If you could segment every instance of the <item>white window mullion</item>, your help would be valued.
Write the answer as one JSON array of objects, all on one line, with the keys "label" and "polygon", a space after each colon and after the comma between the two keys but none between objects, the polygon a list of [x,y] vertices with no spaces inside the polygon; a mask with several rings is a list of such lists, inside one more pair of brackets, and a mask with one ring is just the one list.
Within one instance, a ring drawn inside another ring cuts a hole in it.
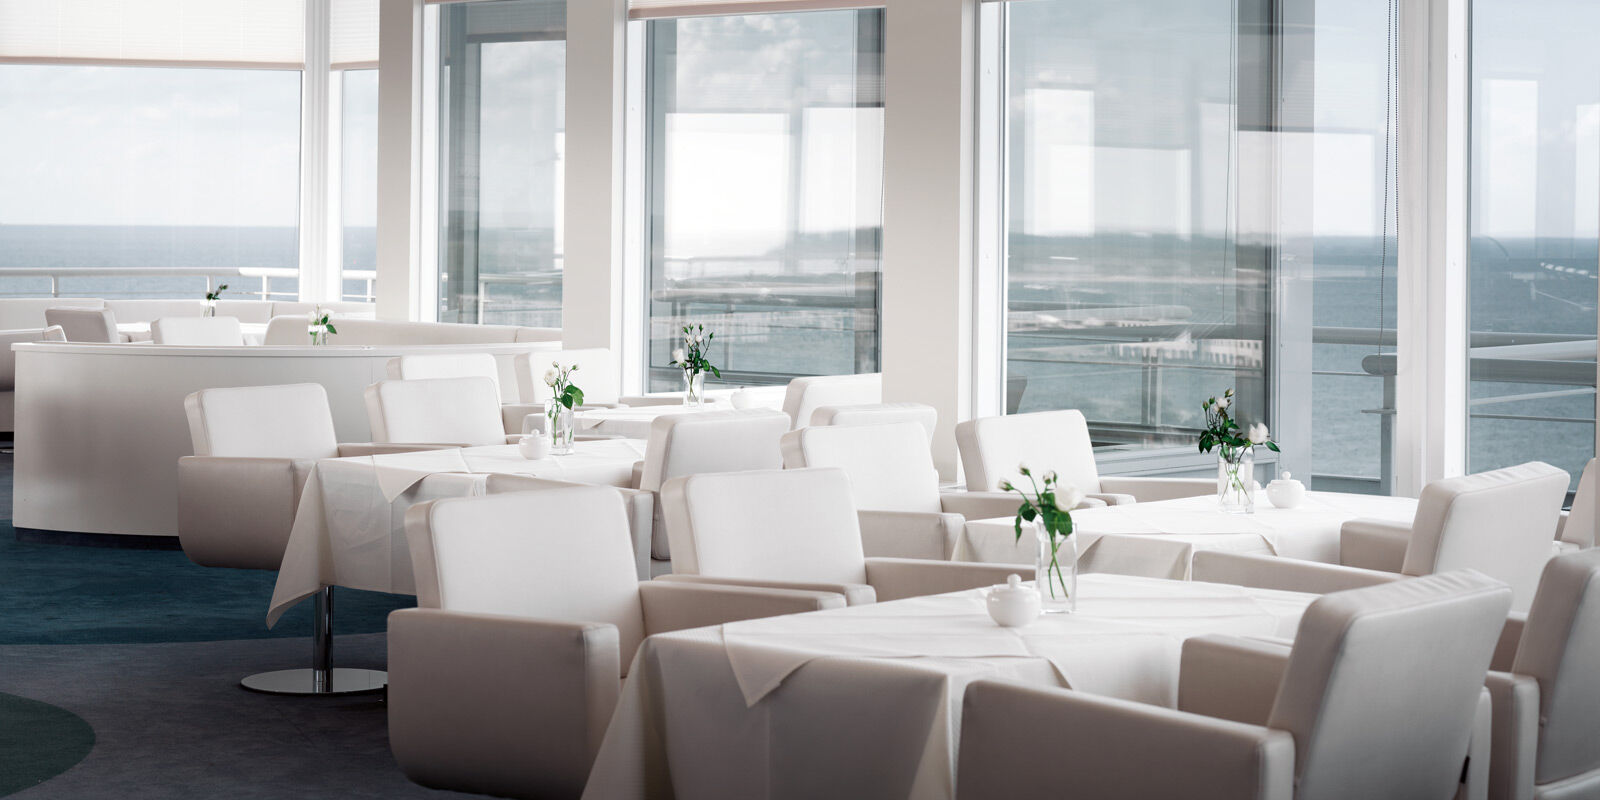
[{"label": "white window mullion", "polygon": [[319,302],[338,298],[329,294],[331,272],[333,282],[337,282],[337,268],[329,262],[330,166],[330,0],[305,0],[305,61],[302,76],[301,119],[301,154],[299,263],[300,267],[299,296],[302,301]]}]

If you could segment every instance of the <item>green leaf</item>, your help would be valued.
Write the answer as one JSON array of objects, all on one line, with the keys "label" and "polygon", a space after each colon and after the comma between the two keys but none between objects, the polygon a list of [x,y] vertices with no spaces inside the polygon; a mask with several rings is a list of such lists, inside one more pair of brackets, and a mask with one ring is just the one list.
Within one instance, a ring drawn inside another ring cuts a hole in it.
[{"label": "green leaf", "polygon": [[337,330],[334,325],[330,322],[325,322],[326,332],[330,334],[337,334]]},{"label": "green leaf", "polygon": [[1281,452],[1278,445],[1272,441],[1268,441],[1264,443],[1266,447],[1270,450],[1274,452]]}]

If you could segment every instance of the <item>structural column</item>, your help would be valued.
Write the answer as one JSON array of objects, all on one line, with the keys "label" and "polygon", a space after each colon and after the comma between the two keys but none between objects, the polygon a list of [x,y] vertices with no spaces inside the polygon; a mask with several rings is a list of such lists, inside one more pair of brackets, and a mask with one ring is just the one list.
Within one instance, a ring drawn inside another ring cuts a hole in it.
[{"label": "structural column", "polygon": [[568,4],[567,16],[565,140],[564,241],[562,288],[563,337],[568,348],[606,347],[619,354],[623,351],[623,316],[626,294],[623,275],[625,174],[627,14],[627,0],[586,0]]},{"label": "structural column", "polygon": [[959,470],[953,427],[972,414],[974,242],[974,164],[977,0],[888,0],[885,41],[884,238],[881,343],[885,402],[921,402],[937,408],[939,423],[932,449],[942,479],[955,479]]},{"label": "structural column", "polygon": [[380,0],[377,198],[376,210],[377,262],[377,317],[390,320],[415,320],[420,316],[421,248],[420,211],[422,172],[422,0]]}]

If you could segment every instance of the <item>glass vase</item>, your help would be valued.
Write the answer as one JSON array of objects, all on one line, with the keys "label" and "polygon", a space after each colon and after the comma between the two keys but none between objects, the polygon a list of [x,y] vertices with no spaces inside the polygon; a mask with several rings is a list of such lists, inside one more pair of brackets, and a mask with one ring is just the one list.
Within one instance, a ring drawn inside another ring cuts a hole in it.
[{"label": "glass vase", "polygon": [[206,299],[204,303],[203,317],[208,318],[215,318],[217,300]]},{"label": "glass vase", "polygon": [[702,406],[704,402],[704,384],[705,372],[691,372],[685,369],[683,373],[684,385],[684,405],[692,407]]},{"label": "glass vase", "polygon": [[311,345],[316,346],[320,346],[326,344],[326,331],[322,326],[318,325],[307,326]]},{"label": "glass vase", "polygon": [[1077,574],[1078,570],[1076,540],[1070,535],[1052,537],[1041,520],[1035,519],[1033,525],[1038,545],[1036,563],[1036,587],[1040,593],[1043,613],[1070,613],[1075,611],[1077,595]]},{"label": "glass vase", "polygon": [[1253,464],[1253,448],[1244,448],[1219,451],[1217,478],[1217,494],[1221,510],[1227,513],[1250,514],[1254,512],[1254,502],[1255,486]]},{"label": "glass vase", "polygon": [[552,455],[563,455],[572,453],[575,430],[575,419],[573,410],[552,399],[548,401],[546,407],[547,427],[550,437]]}]

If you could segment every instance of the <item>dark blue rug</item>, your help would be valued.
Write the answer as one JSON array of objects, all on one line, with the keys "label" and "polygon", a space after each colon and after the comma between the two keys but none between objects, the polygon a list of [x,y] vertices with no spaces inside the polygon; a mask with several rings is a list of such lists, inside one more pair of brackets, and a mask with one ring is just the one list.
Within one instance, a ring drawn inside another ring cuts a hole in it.
[{"label": "dark blue rug", "polygon": [[[195,565],[180,552],[17,542],[9,520],[0,520],[0,621],[0,644],[100,644],[182,642],[310,636],[312,603],[308,600],[290,610],[273,630],[266,627],[265,618],[276,578],[275,572],[206,568]],[[389,611],[415,605],[414,598],[345,589],[335,590],[335,634],[384,632]]]}]

